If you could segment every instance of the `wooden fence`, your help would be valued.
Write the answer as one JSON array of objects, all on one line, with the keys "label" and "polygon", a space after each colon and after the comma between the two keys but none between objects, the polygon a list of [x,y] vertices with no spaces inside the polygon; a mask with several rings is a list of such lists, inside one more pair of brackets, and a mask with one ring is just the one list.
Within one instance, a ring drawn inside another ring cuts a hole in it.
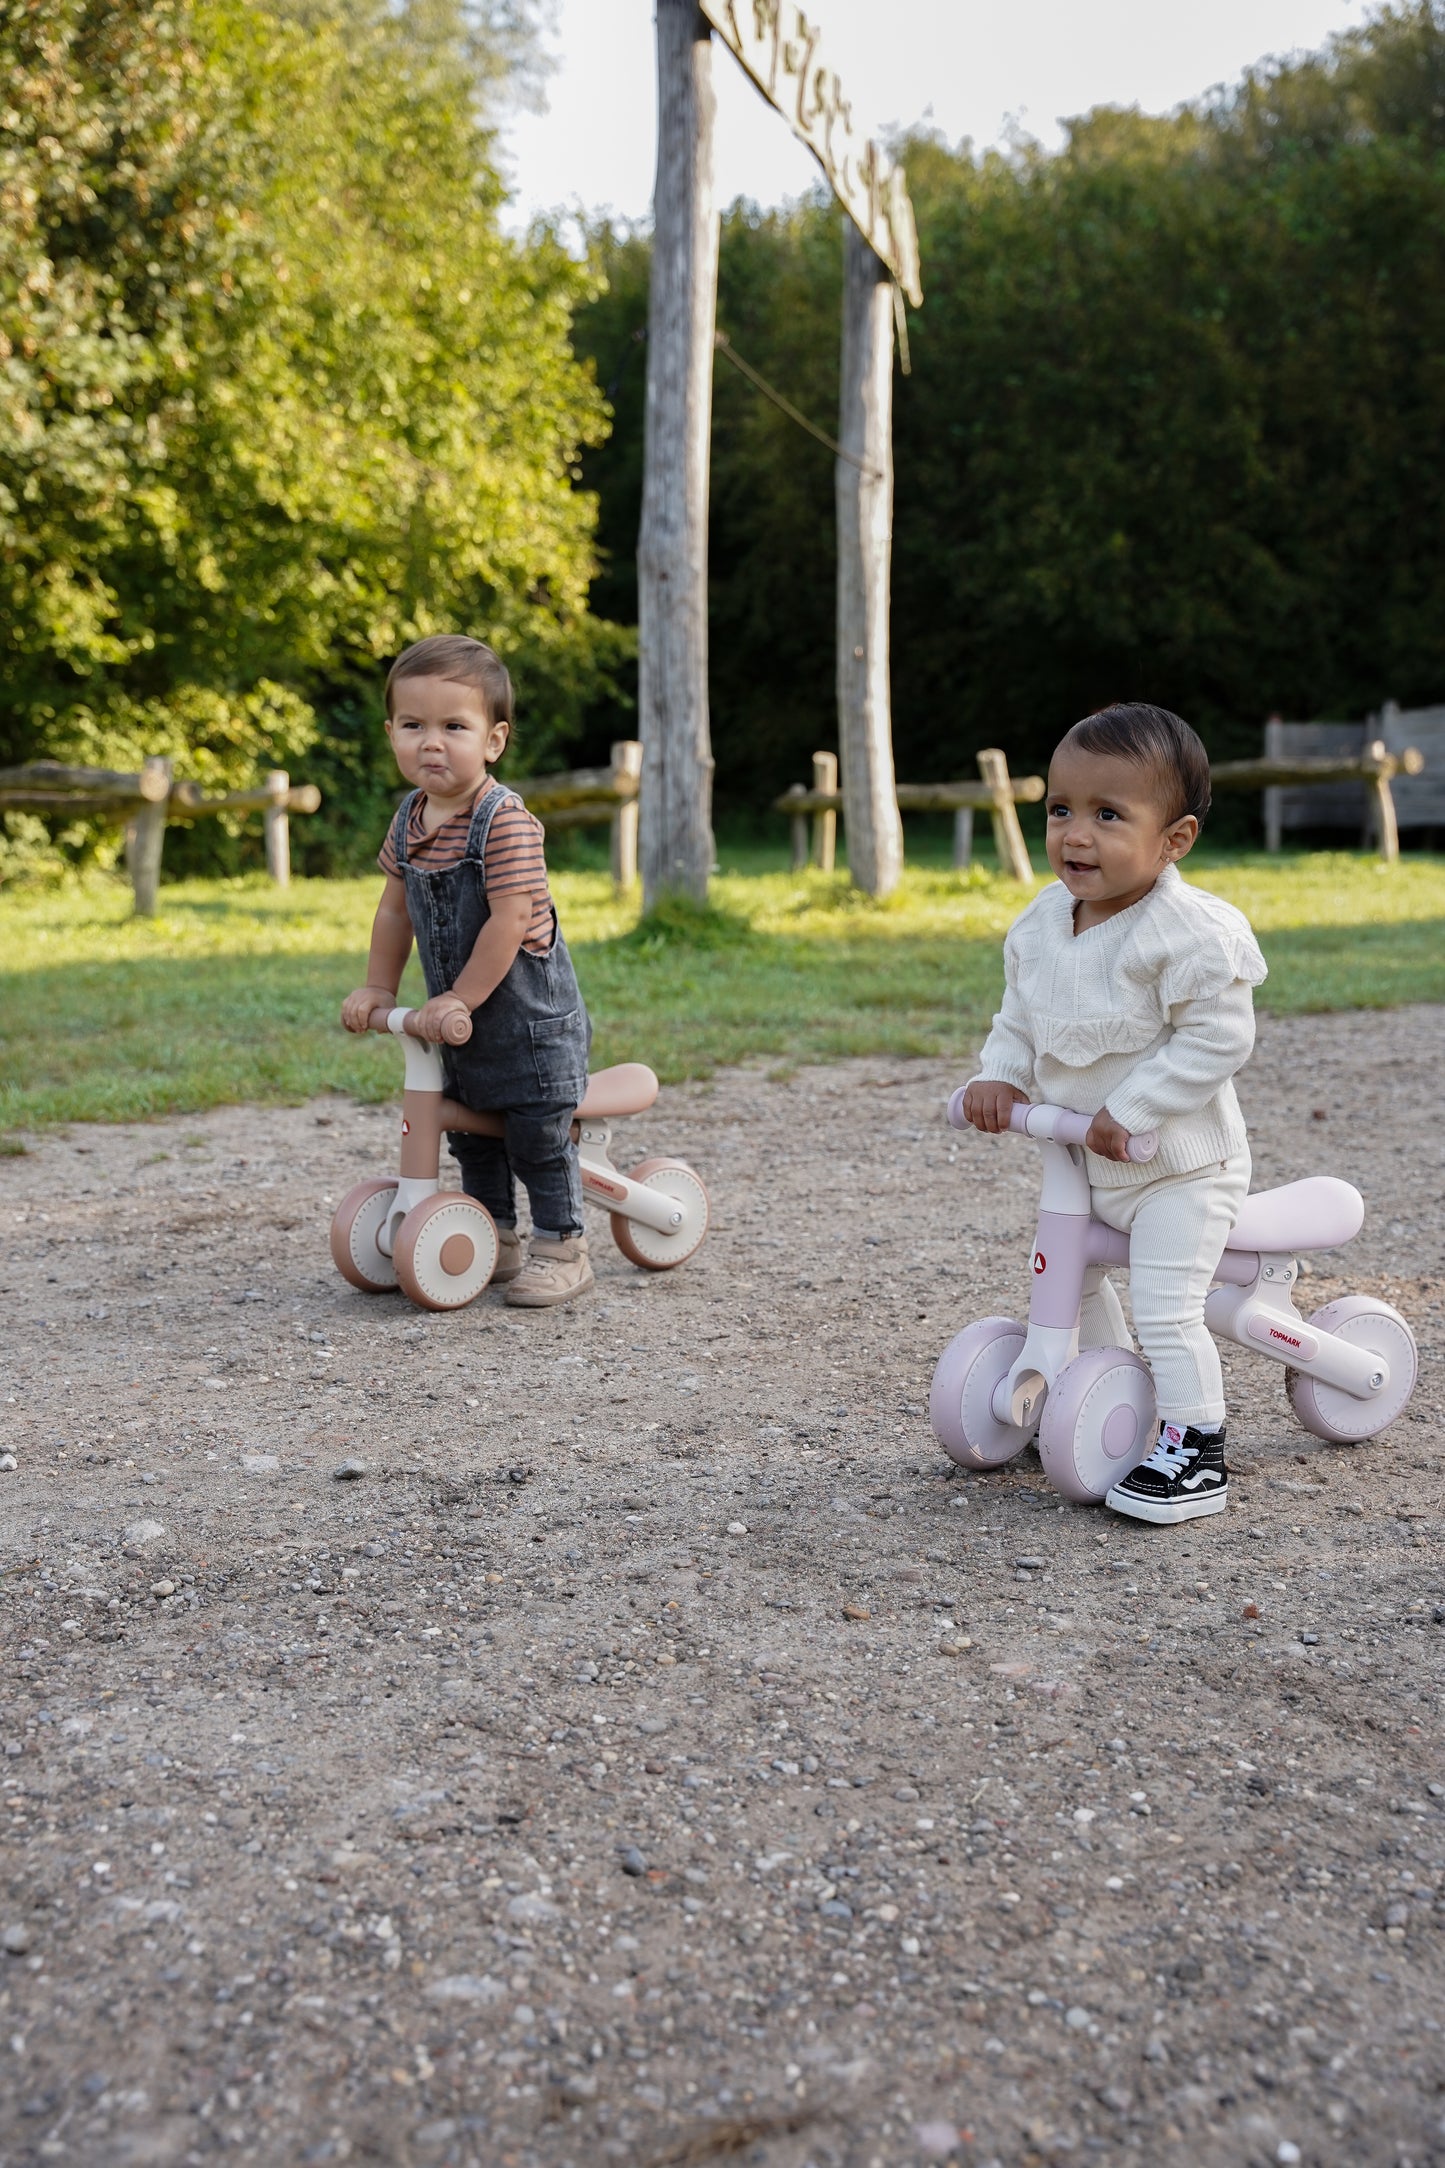
[{"label": "wooden fence", "polygon": [[607,824],[610,828],[610,859],[613,882],[619,890],[630,888],[637,878],[638,806],[643,749],[639,741],[621,741],[612,745],[609,767],[585,769],[522,780],[515,788],[528,808],[549,831],[570,827]]},{"label": "wooden fence", "polygon": [[124,822],[126,866],[131,879],[137,915],[155,915],[166,825],[234,811],[263,810],[266,863],[272,879],[283,888],[290,880],[289,813],[315,813],[322,799],[316,785],[292,786],[287,771],[270,771],[260,787],[206,799],[195,784],[173,781],[171,759],[157,756],[146,760],[137,774],[42,761],[0,770],[0,810],[25,809],[59,814],[74,813]]},{"label": "wooden fence", "polygon": [[[974,813],[981,809],[990,812],[1000,866],[1015,880],[1030,881],[1034,873],[1016,811],[1017,804],[1039,802],[1045,794],[1045,779],[1035,776],[1011,779],[1003,751],[987,748],[976,755],[982,780],[895,785],[899,812],[952,812],[954,816],[954,868],[965,869],[971,861]],[[799,870],[810,862],[824,870],[834,869],[837,817],[843,802],[838,789],[838,757],[830,752],[813,755],[813,788],[797,784],[773,802],[773,809],[791,817],[793,870]]]},{"label": "wooden fence", "polygon": [[[1378,715],[1361,722],[1290,722],[1272,716],[1264,728],[1264,756],[1277,763],[1354,762],[1337,776],[1315,768],[1281,777],[1264,790],[1265,847],[1278,852],[1286,829],[1355,829],[1366,846],[1378,841],[1386,858],[1393,856],[1399,829],[1445,832],[1445,706],[1406,711],[1387,701]],[[1386,757],[1398,762],[1393,772],[1381,778],[1377,771]]]}]

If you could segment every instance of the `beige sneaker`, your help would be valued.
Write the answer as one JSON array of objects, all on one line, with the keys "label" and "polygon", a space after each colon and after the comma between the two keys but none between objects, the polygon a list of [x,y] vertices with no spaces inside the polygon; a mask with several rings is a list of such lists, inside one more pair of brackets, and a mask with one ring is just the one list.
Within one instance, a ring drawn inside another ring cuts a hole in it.
[{"label": "beige sneaker", "polygon": [[498,1227],[498,1256],[489,1284],[496,1286],[505,1285],[516,1279],[524,1269],[524,1251],[521,1238],[516,1229]]},{"label": "beige sneaker", "polygon": [[594,1275],[589,1261],[586,1235],[560,1240],[542,1240],[533,1236],[527,1261],[504,1297],[507,1305],[522,1307],[548,1307],[568,1301],[594,1286]]}]

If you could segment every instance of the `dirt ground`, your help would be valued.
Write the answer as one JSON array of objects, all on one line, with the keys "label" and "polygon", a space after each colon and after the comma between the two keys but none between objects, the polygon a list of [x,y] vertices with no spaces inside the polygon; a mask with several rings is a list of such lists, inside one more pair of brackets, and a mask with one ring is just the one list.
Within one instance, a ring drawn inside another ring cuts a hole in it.
[{"label": "dirt ground", "polygon": [[1275,1367],[1228,1354],[1234,1481],[1227,1515],[1174,1532],[1059,1503],[1032,1456],[987,1478],[950,1472],[925,1421],[932,1363],[973,1316],[1024,1308],[1038,1160],[1025,1141],[953,1137],[941,1110],[966,1065],[858,1061],[783,1078],[748,1070],[664,1095],[617,1151],[685,1156],[712,1187],[714,1231],[691,1266],[653,1278],[627,1265],[593,1216],[598,1290],[572,1310],[518,1316],[495,1295],[443,1318],[345,1286],[327,1257],[329,1210],[357,1178],[388,1169],[395,1116],[345,1101],[47,1136],[1,1167],[4,1439],[19,1465],[0,1475],[0,1813],[0,2160],[28,2163],[384,2162],[550,2168],[745,2160],[780,2168],[891,2168],[900,2163],[1445,2164],[1445,1758],[1440,1749],[1444,1010],[1266,1021],[1244,1091],[1259,1185],[1332,1170],[1364,1189],[1368,1223],[1350,1252],[1315,1260],[1306,1306],[1350,1288],[1396,1301],[1418,1331],[1424,1372],[1410,1413],[1373,1445],[1330,1449],[1294,1427]]}]

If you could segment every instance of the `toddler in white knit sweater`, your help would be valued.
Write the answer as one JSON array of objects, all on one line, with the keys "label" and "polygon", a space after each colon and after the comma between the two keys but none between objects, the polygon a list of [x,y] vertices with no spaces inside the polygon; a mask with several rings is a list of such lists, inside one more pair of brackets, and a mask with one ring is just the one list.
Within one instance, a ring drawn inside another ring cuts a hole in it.
[{"label": "toddler in white knit sweater", "polygon": [[[1095,1216],[1129,1236],[1131,1302],[1141,1345],[1153,1372],[1160,1417],[1159,1441],[1150,1456],[1107,1495],[1115,1510],[1154,1522],[1175,1522],[1222,1510],[1227,1502],[1224,1399],[1219,1354],[1204,1322],[1204,1299],[1249,1185],[1251,1156],[1232,1080],[1251,1052],[1254,1036],[1252,992],[1267,970],[1248,922],[1237,909],[1184,882],[1176,867],[1194,844],[1210,802],[1209,759],[1195,731],[1168,711],[1140,703],[1109,707],[1075,725],[1055,751],[1047,778],[1047,851],[1056,879],[1017,918],[1005,939],[1005,995],[964,1102],[969,1122],[990,1134],[1005,1130],[1015,1101],[1037,1099],[1093,1116],[1085,1147]],[[1080,1347],[1130,1344],[1117,1294],[1098,1268],[1086,1278]],[[1158,1155],[1139,1165],[1124,1156],[1131,1133],[1157,1130]]]}]

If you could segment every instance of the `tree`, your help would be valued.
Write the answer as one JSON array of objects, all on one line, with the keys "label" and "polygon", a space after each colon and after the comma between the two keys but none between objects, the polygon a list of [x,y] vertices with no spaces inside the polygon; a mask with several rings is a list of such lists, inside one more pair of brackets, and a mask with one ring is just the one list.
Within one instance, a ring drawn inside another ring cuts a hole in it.
[{"label": "tree", "polygon": [[605,429],[603,403],[567,339],[589,279],[546,233],[511,242],[497,223],[502,195],[477,82],[477,29],[450,0],[394,8],[364,0],[271,10],[234,0],[36,0],[0,34],[19,121],[0,169],[0,226],[5,236],[0,441],[0,568],[9,642],[0,759],[47,753],[125,764],[158,750],[208,784],[295,760],[317,736],[316,704],[356,714],[398,646],[446,625],[497,639],[522,683],[524,744],[543,754],[608,669],[619,640],[587,614],[594,504],[577,486],[579,454]]}]

